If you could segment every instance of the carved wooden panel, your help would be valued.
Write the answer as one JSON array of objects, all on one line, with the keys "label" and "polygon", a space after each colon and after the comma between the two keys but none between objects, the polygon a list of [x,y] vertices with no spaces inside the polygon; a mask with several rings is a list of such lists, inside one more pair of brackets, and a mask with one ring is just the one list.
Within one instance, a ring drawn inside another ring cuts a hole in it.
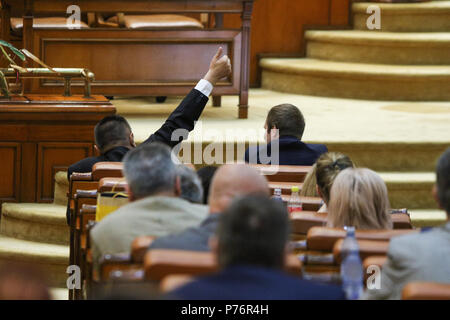
[{"label": "carved wooden panel", "polygon": [[21,147],[19,143],[14,143],[2,142],[0,145],[0,203],[6,201],[13,202],[17,202],[19,199],[20,173]]},{"label": "carved wooden panel", "polygon": [[69,166],[83,158],[92,156],[92,143],[80,143],[70,142],[60,143],[51,142],[47,143],[38,143],[38,155],[37,178],[38,183],[37,188],[37,202],[51,202],[53,199],[54,183],[55,185],[54,178],[57,171],[66,171]]}]

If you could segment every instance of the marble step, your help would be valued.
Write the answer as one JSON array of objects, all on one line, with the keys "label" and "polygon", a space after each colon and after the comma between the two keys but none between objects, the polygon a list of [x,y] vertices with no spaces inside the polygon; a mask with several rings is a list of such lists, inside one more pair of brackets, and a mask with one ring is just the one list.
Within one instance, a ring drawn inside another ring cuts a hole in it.
[{"label": "marble step", "polygon": [[392,208],[424,209],[422,208],[437,210],[438,206],[432,194],[432,189],[435,183],[435,173],[431,172],[415,173],[385,172],[379,172],[379,174],[385,182],[387,186],[390,202]]},{"label": "marble step", "polygon": [[370,63],[376,64],[425,65],[450,65],[450,32],[430,33],[403,33],[362,31],[354,30],[337,30],[335,31],[306,31],[307,47],[307,57],[317,59],[347,62]]},{"label": "marble step", "polygon": [[65,288],[68,275],[66,272],[69,260],[69,246],[42,243],[22,240],[0,235],[0,264],[15,262],[29,263],[43,272],[47,277],[47,281],[50,287]]},{"label": "marble step", "polygon": [[404,32],[450,32],[450,1],[432,1],[421,3],[396,3],[392,4],[386,3],[372,3],[368,2],[354,3],[352,9],[354,28],[358,30],[368,30],[367,25],[367,20],[373,13],[367,13],[367,8],[372,5],[379,5],[381,16],[381,31]]},{"label": "marble step", "polygon": [[0,233],[5,236],[30,241],[54,244],[69,245],[69,235],[70,231],[66,221],[66,205],[61,205],[38,203],[3,203],[2,208],[2,213]]},{"label": "marble step", "polygon": [[269,90],[306,95],[355,99],[394,101],[450,101],[450,66],[413,66],[385,65],[339,62],[305,58],[266,58],[259,61],[262,69],[262,87]]}]

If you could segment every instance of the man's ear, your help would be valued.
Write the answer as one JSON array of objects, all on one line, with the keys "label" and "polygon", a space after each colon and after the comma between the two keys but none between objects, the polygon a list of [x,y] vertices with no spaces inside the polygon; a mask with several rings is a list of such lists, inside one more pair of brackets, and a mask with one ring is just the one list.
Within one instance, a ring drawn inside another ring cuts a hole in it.
[{"label": "man's ear", "polygon": [[132,202],[136,200],[136,199],[128,184],[125,185],[125,190],[128,195],[129,202]]},{"label": "man's ear", "polygon": [[94,145],[94,151],[97,156],[101,155],[100,149],[95,143]]},{"label": "man's ear", "polygon": [[270,130],[270,134],[271,140],[275,140],[279,138],[279,131],[278,129],[274,124]]},{"label": "man's ear", "polygon": [[439,199],[437,186],[436,183],[433,187],[432,191],[433,197],[437,203],[440,209],[444,209],[443,208],[441,204]]},{"label": "man's ear", "polygon": [[129,140],[130,144],[134,149],[136,146],[136,144],[134,140],[134,135],[132,131],[129,136]]},{"label": "man's ear", "polygon": [[180,177],[178,176],[176,176],[175,183],[175,188],[174,192],[176,197],[182,196],[181,195],[181,184]]}]

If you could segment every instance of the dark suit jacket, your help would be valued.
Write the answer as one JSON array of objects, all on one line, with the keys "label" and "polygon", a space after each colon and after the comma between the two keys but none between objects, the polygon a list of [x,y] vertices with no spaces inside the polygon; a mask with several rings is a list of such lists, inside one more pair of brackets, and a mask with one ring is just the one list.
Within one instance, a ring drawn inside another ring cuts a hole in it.
[{"label": "dark suit jacket", "polygon": [[[178,141],[172,141],[171,138],[174,131],[178,129],[184,129],[188,131],[192,131],[194,127],[195,121],[197,121],[208,101],[208,98],[199,91],[194,88],[182,101],[178,107],[171,113],[163,125],[143,143],[151,143],[156,141],[161,142],[173,147],[183,140],[182,136]],[[117,147],[112,149],[104,154],[97,157],[90,157],[79,161],[68,168],[68,178],[70,181],[70,177],[73,172],[91,172],[94,164],[98,162],[110,161],[113,162],[120,162],[130,149],[125,147]],[[69,207],[66,214],[68,223],[70,223]]]},{"label": "dark suit jacket", "polygon": [[[282,136],[278,139],[279,145],[279,165],[304,165],[306,166],[313,165],[321,154],[328,152],[328,150],[326,146],[322,144],[307,144],[301,141],[297,137],[291,136]],[[260,159],[260,155],[270,157],[272,154],[272,142],[264,146],[257,146],[248,148],[245,153],[245,160],[247,163],[268,164],[272,163],[264,163],[263,159]]]},{"label": "dark suit jacket", "polygon": [[[208,98],[199,91],[194,88],[183,100],[180,104],[169,116],[163,125],[143,143],[151,143],[157,141],[161,142],[173,147],[183,140],[181,138],[177,141],[172,141],[171,138],[174,131],[178,129],[184,129],[188,131],[192,131],[194,127],[195,121],[197,121],[208,101]],[[125,147],[117,147],[100,156],[86,158],[70,166],[68,170],[68,178],[74,172],[91,172],[94,164],[98,162],[107,161],[121,161],[129,149]]]},{"label": "dark suit jacket", "polygon": [[175,290],[170,294],[169,298],[188,300],[302,300],[306,299],[311,300],[328,300],[345,299],[344,294],[342,290],[339,286],[320,284],[294,277],[277,270],[254,266],[246,265],[229,267],[215,274],[202,277]]},{"label": "dark suit jacket", "polygon": [[209,244],[209,239],[216,231],[219,220],[219,214],[211,214],[197,227],[189,228],[178,234],[170,235],[156,238],[149,247],[149,250],[154,249],[173,249],[193,251],[202,251],[206,252],[210,251]]}]

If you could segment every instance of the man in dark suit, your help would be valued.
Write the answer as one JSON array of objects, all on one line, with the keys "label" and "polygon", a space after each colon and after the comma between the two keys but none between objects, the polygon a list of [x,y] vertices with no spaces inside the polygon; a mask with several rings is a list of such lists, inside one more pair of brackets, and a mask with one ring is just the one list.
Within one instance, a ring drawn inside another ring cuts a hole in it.
[{"label": "man in dark suit", "polygon": [[197,251],[210,251],[209,240],[214,234],[217,228],[220,214],[225,211],[234,199],[240,196],[257,193],[263,195],[269,198],[270,194],[268,183],[265,177],[260,174],[257,170],[248,165],[240,164],[229,164],[219,168],[215,174],[212,182],[209,200],[209,216],[198,226],[189,228],[179,233],[156,238],[150,246],[148,250],[157,249],[171,249]]},{"label": "man in dark suit", "polygon": [[[178,129],[183,129],[188,131],[192,131],[195,123],[199,118],[206,104],[216,82],[223,78],[228,76],[231,72],[231,66],[229,58],[225,55],[220,58],[224,49],[220,48],[212,59],[209,69],[204,78],[200,80],[196,87],[186,96],[180,104],[169,116],[161,128],[151,135],[143,144],[158,141],[173,147],[182,141],[183,137],[178,140],[172,140],[172,133]],[[127,152],[136,146],[131,128],[127,121],[123,117],[115,115],[106,117],[97,124],[94,131],[95,135],[95,148],[101,155],[97,157],[90,157],[82,160],[70,166],[68,170],[68,179],[73,172],[91,172],[94,164],[98,162],[107,161],[121,161]]]},{"label": "man in dark suit", "polygon": [[296,106],[289,104],[274,106],[268,113],[264,127],[266,131],[266,145],[253,147],[248,148],[245,153],[245,161],[249,163],[283,165],[313,165],[320,155],[328,151],[326,146],[322,144],[308,144],[301,141],[305,127],[305,121],[303,115]]},{"label": "man in dark suit", "polygon": [[287,300],[310,299],[344,299],[343,290],[338,286],[319,284],[286,274],[283,270],[286,259],[286,255],[289,236],[289,224],[288,213],[282,204],[263,196],[248,196],[237,200],[221,215],[216,240],[211,241],[211,245],[216,255],[220,268],[219,272],[208,276],[204,276],[190,282],[170,293],[170,298],[192,300]]}]

